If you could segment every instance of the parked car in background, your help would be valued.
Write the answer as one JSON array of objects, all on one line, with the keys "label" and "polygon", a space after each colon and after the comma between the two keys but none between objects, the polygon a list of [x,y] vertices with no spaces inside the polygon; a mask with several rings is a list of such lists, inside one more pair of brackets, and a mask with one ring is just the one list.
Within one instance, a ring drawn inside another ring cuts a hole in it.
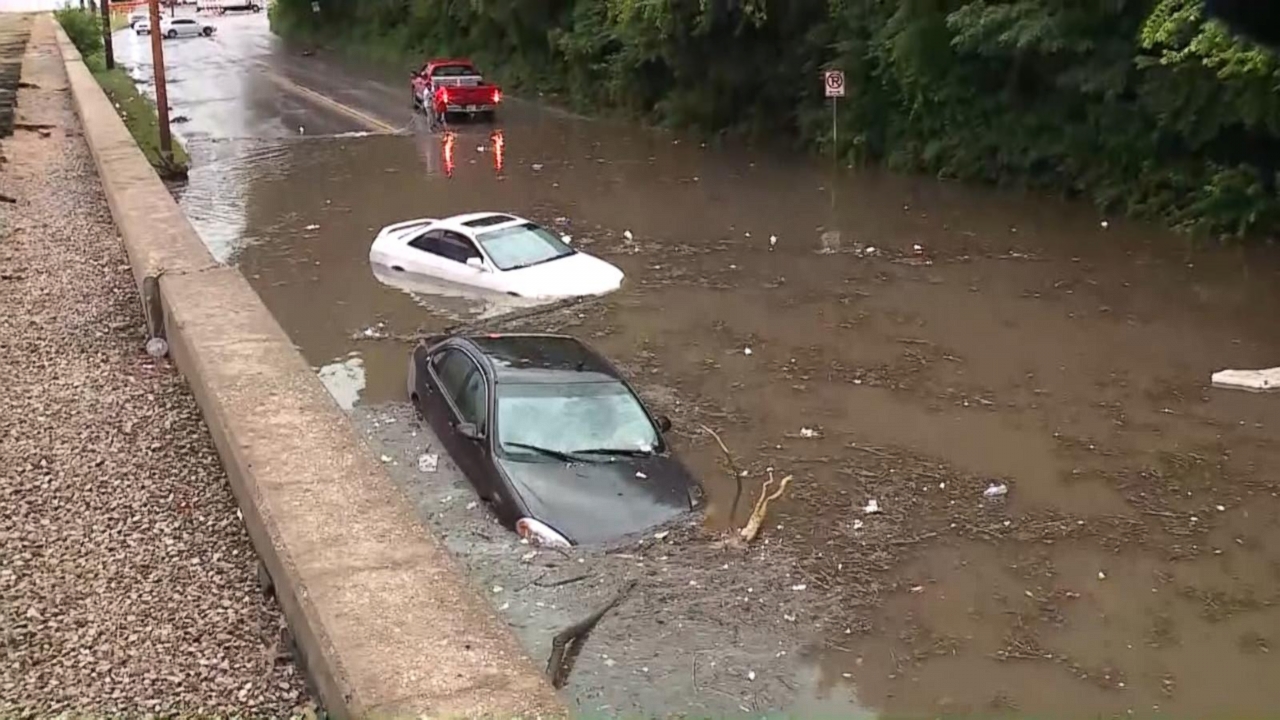
[{"label": "parked car in background", "polygon": [[133,22],[132,27],[136,34],[140,36],[149,34],[151,30],[150,20],[146,18],[143,18]]},{"label": "parked car in background", "polygon": [[566,239],[528,220],[509,214],[481,212],[440,219],[426,218],[388,225],[379,232],[370,248],[370,262],[398,273],[433,277],[486,291],[502,293],[524,298],[553,299],[606,294],[620,288],[624,273],[612,264],[572,248]]},{"label": "parked car in background", "polygon": [[137,23],[144,21],[149,21],[149,10],[145,9],[136,10],[130,13],[128,17],[129,25],[131,29],[137,30]]},{"label": "parked car in background", "polygon": [[531,543],[558,547],[615,540],[671,521],[699,506],[702,488],[665,443],[662,434],[672,427],[669,418],[654,418],[618,370],[603,357],[575,338],[559,335],[491,335],[425,340],[414,349],[409,363],[408,390],[412,402],[434,430],[456,464],[501,521]]},{"label": "parked car in background", "polygon": [[470,116],[481,115],[492,119],[502,99],[501,89],[497,86],[486,82],[470,61],[463,59],[434,59],[428,61],[417,71],[411,72],[411,89],[414,109],[420,108],[435,121],[446,120],[449,114],[464,113]]},{"label": "parked car in background", "polygon": [[160,31],[165,38],[172,39],[182,37],[212,36],[216,32],[216,28],[212,24],[203,23],[193,18],[163,18],[160,23]]}]

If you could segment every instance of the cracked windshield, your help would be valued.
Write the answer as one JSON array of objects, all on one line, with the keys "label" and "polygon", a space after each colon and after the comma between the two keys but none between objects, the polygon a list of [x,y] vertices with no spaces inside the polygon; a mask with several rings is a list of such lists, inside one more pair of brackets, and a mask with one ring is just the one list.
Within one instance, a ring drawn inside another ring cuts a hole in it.
[{"label": "cracked windshield", "polygon": [[0,716],[461,717],[1267,717],[1280,702],[1280,467],[1280,104],[1280,24],[1263,5],[1232,0],[844,2],[837,0],[485,0],[24,0],[0,4],[0,353],[9,383],[0,398],[0,491],[11,527],[0,533]]}]

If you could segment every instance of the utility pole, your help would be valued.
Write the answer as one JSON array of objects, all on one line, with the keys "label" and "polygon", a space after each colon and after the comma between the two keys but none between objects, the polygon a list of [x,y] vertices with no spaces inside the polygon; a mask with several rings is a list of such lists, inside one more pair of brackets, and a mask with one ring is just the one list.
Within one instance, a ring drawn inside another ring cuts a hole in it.
[{"label": "utility pole", "polygon": [[169,115],[162,43],[164,35],[160,23],[159,0],[149,0],[150,34],[153,60],[154,80],[156,91],[156,107],[158,116],[159,144],[162,158],[168,163],[172,163],[173,157],[172,153]]},{"label": "utility pole", "polygon": [[111,26],[111,19],[109,5],[109,0],[99,0],[99,6],[101,18],[103,35],[105,64],[108,70],[115,68]]}]

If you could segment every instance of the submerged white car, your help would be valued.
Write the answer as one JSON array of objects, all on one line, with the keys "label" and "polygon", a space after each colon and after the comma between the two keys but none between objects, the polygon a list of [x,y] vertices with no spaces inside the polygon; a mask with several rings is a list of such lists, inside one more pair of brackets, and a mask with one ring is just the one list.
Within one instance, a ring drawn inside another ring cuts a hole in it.
[{"label": "submerged white car", "polygon": [[572,248],[563,238],[531,221],[509,214],[483,212],[438,219],[426,218],[388,225],[377,234],[370,251],[371,263],[389,268],[392,273],[423,276],[523,298],[554,299],[607,294],[620,287],[625,274],[612,264]]}]

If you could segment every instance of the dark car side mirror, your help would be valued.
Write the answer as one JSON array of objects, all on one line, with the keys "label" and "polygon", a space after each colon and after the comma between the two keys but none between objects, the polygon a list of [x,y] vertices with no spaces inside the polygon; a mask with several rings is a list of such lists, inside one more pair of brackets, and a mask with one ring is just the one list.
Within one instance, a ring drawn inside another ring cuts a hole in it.
[{"label": "dark car side mirror", "polygon": [[661,433],[665,433],[671,430],[673,424],[671,419],[667,415],[662,415],[657,418],[658,427]]},{"label": "dark car side mirror", "polygon": [[473,440],[480,440],[482,436],[474,423],[459,423],[456,427],[458,434],[466,438]]}]

